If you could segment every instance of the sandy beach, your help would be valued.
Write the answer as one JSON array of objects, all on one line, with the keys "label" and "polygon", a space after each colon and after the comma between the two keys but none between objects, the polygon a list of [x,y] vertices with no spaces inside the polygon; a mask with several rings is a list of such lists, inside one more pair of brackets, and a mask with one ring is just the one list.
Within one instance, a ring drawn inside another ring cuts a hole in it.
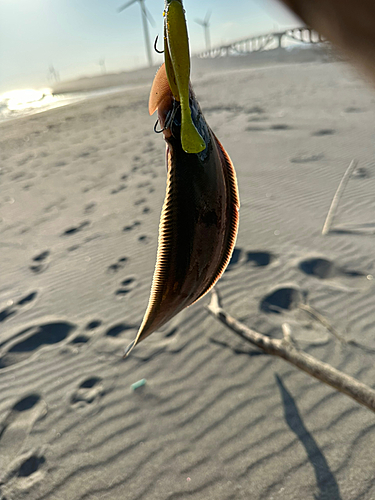
[{"label": "sandy beach", "polygon": [[[146,307],[156,255],[158,225],[166,181],[164,140],[152,130],[156,118],[148,116],[147,105],[151,80],[140,87],[0,124],[0,499],[5,500],[238,500],[373,500],[375,496],[375,422],[373,413],[282,361],[261,353],[240,340],[207,313],[208,297],[189,308],[137,347],[126,360],[122,359],[123,348],[134,338]],[[280,338],[282,322],[288,322],[300,348],[374,388],[375,376],[375,243],[374,92],[347,63],[319,61],[224,69],[214,65],[193,72],[193,85],[206,119],[234,161],[241,195],[240,229],[232,262],[217,286],[227,311],[261,333]],[[321,232],[334,192],[353,157],[359,162],[342,198],[331,234],[322,237]],[[339,344],[325,327],[295,306],[302,299],[317,310],[342,336],[363,343],[367,350]],[[144,378],[146,383],[136,389],[131,385]],[[278,312],[267,306],[277,300]]]}]

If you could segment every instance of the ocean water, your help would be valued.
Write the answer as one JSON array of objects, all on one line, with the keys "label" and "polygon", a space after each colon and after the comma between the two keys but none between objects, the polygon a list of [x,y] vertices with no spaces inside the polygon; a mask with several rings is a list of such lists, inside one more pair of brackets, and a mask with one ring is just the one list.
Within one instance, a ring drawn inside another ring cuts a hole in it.
[{"label": "ocean water", "polygon": [[0,95],[0,122],[42,112],[51,109],[67,105],[88,99],[123,91],[127,89],[133,88],[133,86],[121,86],[87,92],[59,94],[53,94],[51,89],[47,88],[40,90],[31,89],[13,90]]},{"label": "ocean water", "polygon": [[3,121],[41,112],[50,109],[62,106],[85,99],[87,96],[80,94],[66,94],[56,95],[52,94],[51,89],[46,88],[41,90],[27,89],[9,91],[1,95],[0,96],[0,121]]}]

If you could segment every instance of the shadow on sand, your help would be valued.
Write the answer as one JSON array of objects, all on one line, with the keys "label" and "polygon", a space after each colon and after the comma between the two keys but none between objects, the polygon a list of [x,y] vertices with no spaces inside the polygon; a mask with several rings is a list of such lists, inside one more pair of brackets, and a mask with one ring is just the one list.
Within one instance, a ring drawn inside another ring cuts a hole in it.
[{"label": "shadow on sand", "polygon": [[323,454],[311,434],[306,428],[293,398],[283,383],[280,377],[276,375],[276,379],[281,395],[284,408],[284,413],[286,422],[289,427],[295,434],[305,449],[309,460],[314,469],[317,485],[319,492],[315,497],[316,500],[342,500],[337,482]]}]

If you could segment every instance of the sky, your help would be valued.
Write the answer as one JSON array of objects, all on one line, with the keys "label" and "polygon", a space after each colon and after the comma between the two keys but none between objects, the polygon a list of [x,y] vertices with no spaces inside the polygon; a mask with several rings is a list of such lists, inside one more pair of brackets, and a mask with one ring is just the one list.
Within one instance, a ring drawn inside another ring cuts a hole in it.
[{"label": "sky", "polygon": [[[101,72],[99,61],[104,59],[107,73],[139,68],[147,64],[141,16],[140,5],[136,2],[121,13],[116,12],[127,0],[0,0],[0,93],[14,89],[31,88],[39,89],[49,86],[48,73],[50,64],[59,72],[61,80],[68,80],[84,76],[92,76]],[[203,19],[208,11],[212,11],[210,21],[211,45],[214,46],[250,36],[288,28],[301,23],[276,0],[184,0],[188,25],[191,53],[202,51],[205,47],[203,27],[194,22],[196,18]],[[145,0],[147,7],[155,21],[155,27],[149,26],[151,40],[163,35],[163,16],[164,0]],[[155,64],[162,62],[162,57],[153,52]]]}]

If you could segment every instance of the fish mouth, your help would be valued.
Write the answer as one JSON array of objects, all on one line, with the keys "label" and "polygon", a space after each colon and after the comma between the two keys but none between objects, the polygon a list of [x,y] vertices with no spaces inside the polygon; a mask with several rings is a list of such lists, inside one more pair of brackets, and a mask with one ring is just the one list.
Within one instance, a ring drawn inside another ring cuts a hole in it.
[{"label": "fish mouth", "polygon": [[[170,88],[167,78],[165,65],[162,65],[156,76],[150,94],[149,111],[152,115],[156,109],[158,118],[154,128],[157,133],[163,132],[166,141],[174,139],[179,142],[181,148],[186,152],[183,145],[183,134],[184,130],[183,111],[180,100],[175,99]],[[205,152],[211,139],[206,122],[191,85],[189,85],[189,98],[188,103],[189,107],[190,119],[195,130],[199,134],[200,140],[204,143],[204,148],[196,154],[200,154]],[[160,129],[156,130],[158,124]]]}]

